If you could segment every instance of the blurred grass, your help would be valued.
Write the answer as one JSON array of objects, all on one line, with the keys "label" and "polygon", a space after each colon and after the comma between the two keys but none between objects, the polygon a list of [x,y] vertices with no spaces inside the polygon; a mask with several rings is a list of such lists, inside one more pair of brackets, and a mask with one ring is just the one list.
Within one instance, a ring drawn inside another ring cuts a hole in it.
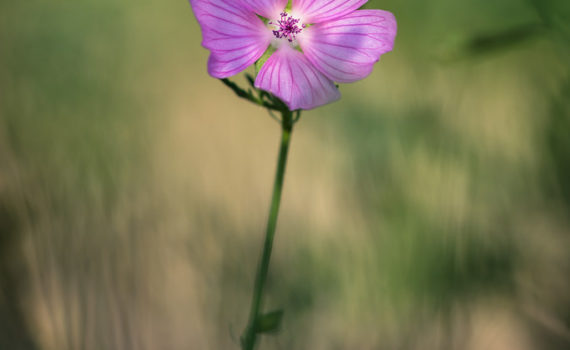
[{"label": "blurred grass", "polygon": [[[284,331],[262,340],[262,349],[567,349],[570,342],[569,170],[568,1],[393,1],[370,1],[366,6],[394,11],[400,27],[395,51],[383,57],[368,80],[342,87],[342,101],[305,114],[295,133],[270,278],[268,309],[285,307]],[[254,270],[263,230],[278,140],[278,128],[263,110],[245,104],[205,72],[207,52],[200,47],[200,31],[186,2],[37,1],[0,2],[0,349],[237,349],[237,335],[245,323]]]}]

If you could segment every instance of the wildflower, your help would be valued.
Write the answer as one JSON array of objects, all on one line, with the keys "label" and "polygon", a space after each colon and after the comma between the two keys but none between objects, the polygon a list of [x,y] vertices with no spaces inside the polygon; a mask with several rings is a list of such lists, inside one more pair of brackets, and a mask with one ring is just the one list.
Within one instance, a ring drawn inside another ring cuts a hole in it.
[{"label": "wildflower", "polygon": [[335,82],[344,83],[355,82],[368,76],[381,55],[392,50],[396,32],[396,20],[390,12],[379,10],[357,10],[368,0],[293,0],[288,4],[288,0],[189,0],[203,32],[203,46],[211,51],[208,63],[208,73],[215,78],[226,78],[242,71],[260,59],[269,56],[259,71],[255,81],[255,87],[270,92],[284,101],[291,110],[310,109],[332,102],[341,97]]}]

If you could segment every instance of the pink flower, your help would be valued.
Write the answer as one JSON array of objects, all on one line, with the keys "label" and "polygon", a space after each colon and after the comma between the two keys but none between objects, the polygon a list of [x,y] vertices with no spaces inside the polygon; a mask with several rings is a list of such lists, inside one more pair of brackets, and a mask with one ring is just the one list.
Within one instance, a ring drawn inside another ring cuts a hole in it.
[{"label": "pink flower", "polygon": [[292,0],[290,10],[286,9],[289,0],[189,0],[203,32],[203,46],[211,51],[208,63],[208,73],[215,78],[226,78],[242,71],[262,57],[266,51],[273,52],[261,68],[255,80],[256,87],[270,92],[284,101],[291,110],[310,109],[338,100],[340,94],[334,82],[349,83],[362,79],[369,75],[381,55],[392,50],[397,29],[395,17],[389,12],[380,10],[356,10],[368,0]]}]

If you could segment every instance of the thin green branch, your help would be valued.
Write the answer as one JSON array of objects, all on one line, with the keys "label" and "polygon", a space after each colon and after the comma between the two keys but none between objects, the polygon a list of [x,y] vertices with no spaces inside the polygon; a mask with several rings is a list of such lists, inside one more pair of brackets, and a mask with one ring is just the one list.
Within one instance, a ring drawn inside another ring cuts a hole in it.
[{"label": "thin green branch", "polygon": [[279,111],[283,111],[283,102],[277,103],[272,97],[270,100],[271,102],[264,100],[263,95],[260,91],[263,90],[254,89],[258,91],[259,97],[255,96],[251,90],[246,91],[230,80],[226,78],[220,80],[228,87],[233,90],[235,94],[239,97],[247,100],[255,104],[271,110]]},{"label": "thin green branch", "polygon": [[297,123],[300,120],[301,116],[301,110],[297,110],[293,113],[295,113],[295,118],[294,116],[292,123],[293,121],[293,124]]},{"label": "thin green branch", "polygon": [[[289,147],[291,134],[293,127],[293,112],[286,110],[281,110],[282,116],[281,121],[282,131],[282,135],[270,209],[264,245],[255,280],[251,306],[248,324],[241,337],[242,350],[253,350],[255,346],[257,335],[268,330],[278,326],[282,315],[282,311],[275,312],[266,314],[262,314],[262,307],[263,291],[267,277],[279,210]],[[271,327],[265,329],[261,326],[266,320],[270,320]],[[296,115],[300,115],[299,111]]]},{"label": "thin green branch", "polygon": [[272,110],[268,109],[268,112],[271,118],[278,122],[280,125],[282,122],[282,120],[274,114]]}]

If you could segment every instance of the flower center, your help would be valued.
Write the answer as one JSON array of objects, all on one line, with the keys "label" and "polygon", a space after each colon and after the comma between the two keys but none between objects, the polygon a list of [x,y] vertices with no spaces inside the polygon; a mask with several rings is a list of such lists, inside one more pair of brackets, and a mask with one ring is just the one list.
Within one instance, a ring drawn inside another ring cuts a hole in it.
[{"label": "flower center", "polygon": [[296,39],[296,35],[300,33],[306,26],[305,24],[299,25],[300,20],[295,18],[291,16],[285,12],[280,13],[280,20],[267,22],[271,25],[275,26],[275,29],[272,31],[275,37],[280,39],[285,38],[291,43]]}]

